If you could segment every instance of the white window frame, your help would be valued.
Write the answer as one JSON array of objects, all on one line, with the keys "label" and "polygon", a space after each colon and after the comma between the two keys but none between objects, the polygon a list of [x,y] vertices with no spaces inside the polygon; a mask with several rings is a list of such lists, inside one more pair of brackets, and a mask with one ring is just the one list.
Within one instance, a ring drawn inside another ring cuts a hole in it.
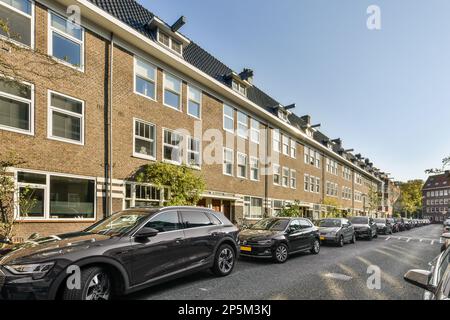
[{"label": "white window frame", "polygon": [[[55,28],[51,24],[51,20],[52,14],[56,15],[63,19],[68,20],[68,18],[52,10],[48,10],[48,52],[49,56],[53,58],[56,61],[74,69],[83,72],[85,71],[85,29],[80,25],[81,30],[82,40],[80,40]],[[79,67],[68,62],[58,58],[53,55],[53,31],[63,37],[80,45],[81,50],[80,55],[80,61],[81,65]]]},{"label": "white window frame", "polygon": [[[177,40],[173,40],[173,37],[168,34],[167,33],[167,32],[162,31],[169,39],[169,46],[166,45],[160,41],[160,30],[158,27],[157,32],[157,39],[158,43],[162,45],[163,47],[168,49],[172,52],[179,56],[183,56],[184,46],[182,42]],[[180,43],[181,51],[182,52],[178,52],[172,48],[172,41],[176,41],[176,42]]]},{"label": "white window frame", "polygon": [[[241,111],[238,110],[236,114],[237,124],[237,135],[242,138],[246,140],[249,138],[249,116],[245,113]],[[240,121],[239,118],[240,114],[241,115],[246,117],[246,123]],[[245,127],[245,134],[241,134],[240,126]]]},{"label": "white window frame", "polygon": [[296,170],[292,169],[290,171],[290,176],[289,180],[290,188],[293,189],[297,189],[297,183]]},{"label": "white window frame", "polygon": [[[250,170],[250,180],[253,181],[260,181],[260,162],[258,158],[254,157],[250,157],[249,166]],[[256,180],[253,176],[253,171],[256,170],[257,174],[257,178]]]},{"label": "white window frame", "polygon": [[[199,88],[189,84],[187,86],[187,95],[186,110],[188,115],[196,119],[201,120],[202,118],[202,90],[199,89]],[[199,116],[194,115],[189,112],[189,102],[191,102],[191,101],[199,105]],[[190,98],[190,90],[194,90],[199,92],[200,100],[201,101],[196,101]]]},{"label": "white window frame", "polygon": [[[224,130],[233,134],[235,133],[235,120],[236,114],[235,110],[231,105],[223,103],[223,130]],[[233,125],[233,129],[231,130],[225,127],[225,118],[232,120]],[[225,113],[225,108],[228,108],[232,110],[233,114],[233,116],[231,117]]]},{"label": "white window frame", "polygon": [[[16,205],[15,212],[15,218],[21,221],[35,221],[40,222],[44,221],[59,222],[93,222],[97,221],[97,179],[94,177],[82,176],[70,174],[56,173],[43,171],[24,169],[14,169],[14,180],[17,191],[21,187],[27,187],[40,189],[44,189],[44,217],[40,218],[34,218],[20,217],[20,208]],[[72,178],[76,179],[85,180],[90,180],[94,181],[94,218],[81,219],[77,218],[63,219],[50,218],[50,176],[57,177]],[[18,183],[18,172],[32,173],[33,174],[46,175],[46,185],[23,183]],[[17,192],[14,193],[15,202],[17,202],[19,196]]]},{"label": "white window frame", "polygon": [[272,129],[272,138],[273,142],[272,147],[273,151],[277,153],[281,153],[281,134],[280,130],[276,129]]},{"label": "white window frame", "polygon": [[296,159],[297,155],[297,142],[293,139],[291,137],[290,142],[290,154],[291,158]]},{"label": "white window frame", "polygon": [[[283,167],[282,170],[282,178],[281,185],[285,188],[289,188],[290,186],[290,169],[287,167]],[[287,178],[286,184],[285,182],[285,178]],[[284,174],[287,172],[287,175]]]},{"label": "white window frame", "polygon": [[[186,162],[187,166],[188,166],[195,169],[201,169],[202,165],[202,160],[201,156],[202,154],[201,150],[202,150],[201,140],[191,136],[188,136],[186,140],[187,142],[186,151],[187,149],[186,156]],[[194,154],[198,155],[199,163],[199,165],[193,165],[189,163],[190,155],[190,154]],[[198,151],[192,150],[191,149],[191,145],[190,141],[193,140],[198,142],[199,149]]]},{"label": "white window frame", "polygon": [[[233,176],[234,168],[234,150],[224,147],[223,150],[223,174],[227,176]],[[228,151],[231,155],[231,163],[225,161],[227,160],[226,154]],[[231,173],[228,173],[226,164],[231,164]]]},{"label": "white window frame", "polygon": [[[183,84],[183,80],[180,78],[164,70],[163,75],[163,91],[162,93],[163,105],[177,111],[182,112],[182,100]],[[179,96],[179,104],[178,108],[175,107],[165,103],[165,94],[166,90],[167,90],[174,94]],[[179,93],[171,89],[166,88],[166,77],[169,76],[179,81],[180,83],[180,91]]]},{"label": "white window frame", "polygon": [[282,143],[282,153],[287,156],[290,156],[290,138],[286,135],[282,135],[282,139],[281,137]]},{"label": "white window frame", "polygon": [[[164,162],[176,165],[181,165],[183,161],[182,148],[182,147],[184,136],[178,132],[174,130],[163,128],[162,137],[162,154],[163,162]],[[175,161],[171,159],[165,159],[164,154],[164,148],[167,146],[173,148],[178,149],[179,153],[179,161]],[[165,132],[167,131],[177,135],[181,137],[181,140],[179,145],[177,146],[173,146],[175,145],[165,143]]]},{"label": "white window frame", "polygon": [[10,99],[29,104],[29,112],[30,130],[24,130],[0,124],[0,130],[3,130],[27,135],[34,136],[35,133],[34,114],[35,95],[34,84],[29,83],[21,81],[15,81],[22,85],[28,86],[30,87],[31,99],[20,97],[15,95],[0,91],[0,96]]},{"label": "white window frame", "polygon": [[[48,111],[47,137],[48,139],[68,143],[84,146],[85,144],[85,103],[84,101],[62,93],[51,90],[48,90],[47,97],[48,107],[47,109]],[[54,111],[73,117],[79,118],[81,125],[81,133],[80,135],[81,141],[79,141],[53,136],[53,113]],[[51,95],[53,94],[58,95],[68,99],[73,100],[82,104],[82,113],[81,115],[77,113],[72,112],[62,109],[60,109],[51,105]]]},{"label": "white window frame", "polygon": [[[156,66],[148,61],[147,60],[135,55],[134,58],[133,72],[134,76],[133,81],[133,86],[134,93],[145,98],[155,102],[157,101],[158,77],[158,70]],[[155,79],[148,78],[147,76],[139,74],[139,77],[141,77],[145,80],[154,84],[155,90],[155,96],[153,97],[148,96],[137,91],[137,83],[136,79],[138,75],[137,72],[137,68],[136,68],[138,60],[146,64],[150,67],[154,69]]]},{"label": "white window frame", "polygon": [[[156,140],[157,142],[157,134],[156,125],[150,122],[142,120],[137,118],[133,118],[133,156],[137,158],[141,158],[143,159],[155,161],[156,159],[156,154],[157,146]],[[139,122],[145,125],[148,125],[154,128],[155,136],[153,140],[152,139],[148,139],[144,137],[136,136],[136,122]],[[136,147],[135,142],[136,144],[136,138],[140,139],[141,140],[149,142],[153,142],[153,149],[152,151],[154,155],[153,156],[149,155],[145,155],[140,153],[135,152]]]},{"label": "white window frame", "polygon": [[[273,184],[277,186],[281,186],[282,180],[281,182],[282,177],[281,179],[282,172],[281,171],[281,167],[282,166],[275,164],[273,166]],[[275,181],[275,176],[278,176],[279,180],[278,178],[279,182],[277,184]]]},{"label": "white window frame", "polygon": [[15,12],[21,15],[30,19],[31,21],[30,25],[31,27],[30,33],[31,45],[29,46],[11,38],[8,39],[6,36],[0,35],[0,38],[13,43],[17,45],[22,47],[34,49],[35,47],[35,2],[36,1],[32,0],[30,1],[31,5],[31,15],[28,14],[6,3],[0,1],[0,5],[2,5],[6,8]]},{"label": "white window frame", "polygon": [[310,183],[311,183],[310,179],[310,175],[308,174],[304,174],[304,191],[306,192],[310,192]]},{"label": "white window frame", "polygon": [[[247,179],[248,173],[249,162],[248,161],[248,157],[246,154],[239,152],[237,152],[237,156],[236,173],[236,177],[243,179]],[[239,160],[241,156],[242,157],[245,159],[245,176],[241,176],[240,173],[240,164]]]},{"label": "white window frame", "polygon": [[[260,144],[261,137],[260,134],[260,122],[255,119],[251,118],[250,119],[250,141],[256,144]],[[254,137],[256,136],[257,138],[255,139]]]}]

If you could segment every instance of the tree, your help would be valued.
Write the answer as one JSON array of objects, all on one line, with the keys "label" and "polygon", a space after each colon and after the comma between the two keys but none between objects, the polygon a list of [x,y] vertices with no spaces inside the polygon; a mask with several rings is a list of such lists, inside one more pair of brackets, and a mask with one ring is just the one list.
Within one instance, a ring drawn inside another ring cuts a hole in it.
[{"label": "tree", "polygon": [[423,180],[412,180],[407,182],[400,185],[401,194],[400,197],[400,210],[408,216],[415,214],[417,214],[422,207],[422,189],[424,184]]},{"label": "tree", "polygon": [[[13,177],[8,172],[8,168],[15,167],[24,164],[24,161],[12,153],[0,160],[0,240],[8,242],[14,237],[14,233],[15,227],[22,221],[16,217],[16,213],[19,209],[22,217],[26,217],[30,211],[37,204],[32,190],[27,188],[22,189],[21,192],[16,188]],[[17,199],[15,199],[15,195],[17,195]]]},{"label": "tree", "polygon": [[280,217],[299,217],[300,215],[301,208],[300,205],[300,201],[296,200],[293,204],[285,206],[278,214],[277,216]]},{"label": "tree", "polygon": [[377,189],[377,188],[372,185],[371,185],[368,192],[367,199],[368,211],[369,209],[369,214],[373,212],[377,213],[381,204],[382,197],[380,192]]},{"label": "tree", "polygon": [[450,155],[442,160],[442,167],[440,168],[429,169],[425,170],[425,173],[428,174],[438,174],[442,173],[447,169],[445,168],[450,167]]},{"label": "tree", "polygon": [[325,218],[342,217],[342,212],[338,209],[339,205],[338,201],[334,199],[330,198],[326,198],[322,201],[322,205],[326,206],[327,209],[325,215],[324,219]]},{"label": "tree", "polygon": [[180,166],[170,164],[161,162],[147,164],[141,168],[136,175],[136,181],[144,183],[151,183],[159,190],[169,189],[170,195],[166,204],[169,206],[185,206],[196,205],[201,198],[201,195],[205,189],[205,184],[204,179],[190,168],[184,165]]}]

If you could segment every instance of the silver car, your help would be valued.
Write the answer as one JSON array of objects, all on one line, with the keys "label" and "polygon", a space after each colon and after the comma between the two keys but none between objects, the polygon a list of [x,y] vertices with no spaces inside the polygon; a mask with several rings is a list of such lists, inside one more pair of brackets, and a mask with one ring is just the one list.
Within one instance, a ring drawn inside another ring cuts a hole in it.
[{"label": "silver car", "polygon": [[356,237],[354,228],[352,224],[349,220],[342,218],[329,218],[327,219],[320,220],[319,225],[320,240],[323,242],[328,242],[333,243],[343,248],[345,242],[356,243]]}]

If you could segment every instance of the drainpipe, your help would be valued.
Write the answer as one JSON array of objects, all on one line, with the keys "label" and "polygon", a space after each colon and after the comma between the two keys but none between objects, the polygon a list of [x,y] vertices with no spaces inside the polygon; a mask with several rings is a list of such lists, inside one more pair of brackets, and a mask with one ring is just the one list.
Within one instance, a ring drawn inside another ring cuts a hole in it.
[{"label": "drainpipe", "polygon": [[106,188],[107,208],[106,215],[108,216],[112,215],[113,211],[112,187],[113,183],[113,121],[112,123],[113,117],[113,72],[114,50],[114,33],[111,33],[110,48],[110,58],[109,65],[110,69],[109,72],[110,78],[109,89],[108,128],[108,180],[105,184]]},{"label": "drainpipe", "polygon": [[265,175],[265,205],[266,203],[265,210],[265,216],[268,217],[269,215],[269,208],[267,207],[269,194],[269,183],[268,174],[267,169],[268,171],[268,165],[267,160],[269,157],[271,143],[269,143],[269,124],[267,123],[265,124],[266,128],[266,136],[265,140],[266,140],[265,163],[266,170]]}]

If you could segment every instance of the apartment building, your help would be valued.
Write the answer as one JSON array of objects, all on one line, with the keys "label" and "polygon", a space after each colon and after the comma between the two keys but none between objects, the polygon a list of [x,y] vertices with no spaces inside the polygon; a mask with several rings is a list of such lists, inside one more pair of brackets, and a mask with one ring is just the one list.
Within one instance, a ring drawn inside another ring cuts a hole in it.
[{"label": "apartment building", "polygon": [[432,221],[436,223],[440,223],[450,218],[450,170],[438,175],[433,175],[428,178],[424,186],[422,191],[423,195],[423,217]]},{"label": "apartment building", "polygon": [[[0,79],[0,149],[3,155],[13,151],[27,161],[18,168],[11,168],[19,191],[31,189],[39,201],[25,217],[17,210],[21,223],[17,234],[25,237],[33,233],[44,235],[79,230],[113,212],[131,207],[164,205],[171,190],[159,190],[150,184],[137,184],[133,177],[137,170],[150,162],[163,161],[176,165],[187,164],[205,179],[207,188],[199,205],[210,207],[223,212],[233,221],[239,223],[242,219],[257,220],[275,214],[296,200],[301,205],[304,216],[318,220],[332,206],[349,214],[370,214],[369,195],[371,191],[381,192],[384,187],[383,173],[368,160],[343,147],[342,139],[330,139],[306,116],[298,116],[291,110],[296,106],[282,104],[253,84],[253,70],[234,71],[180,32],[184,19],[169,25],[133,0],[114,1],[100,0],[57,1],[35,0],[0,0],[0,19],[7,19],[18,37],[2,32],[0,57],[21,68],[22,80]],[[37,51],[50,56],[52,63],[39,56]],[[74,13],[81,12],[81,21],[72,18]]]}]

